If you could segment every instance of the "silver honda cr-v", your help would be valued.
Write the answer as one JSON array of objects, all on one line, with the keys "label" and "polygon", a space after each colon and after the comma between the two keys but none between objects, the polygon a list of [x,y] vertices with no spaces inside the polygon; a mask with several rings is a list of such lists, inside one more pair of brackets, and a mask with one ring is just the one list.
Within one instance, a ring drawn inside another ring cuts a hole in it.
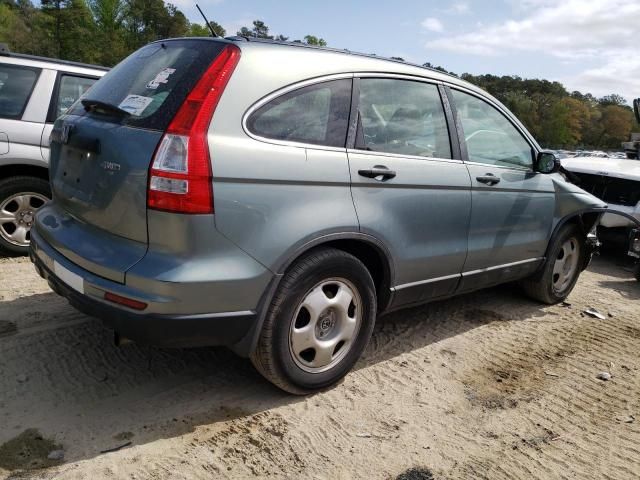
[{"label": "silver honda cr-v", "polygon": [[66,115],[56,121],[52,134],[50,177],[54,200],[39,210],[32,238],[32,259],[41,275],[77,308],[104,320],[120,337],[161,346],[226,345],[250,359],[265,377],[288,392],[307,393],[333,384],[352,368],[369,340],[378,314],[518,279],[529,295],[547,304],[561,301],[568,295],[591,256],[590,232],[605,204],[564,180],[557,160],[539,146],[519,121],[498,101],[472,85],[436,71],[374,57],[300,45],[234,38],[167,40],[144,46],[108,73]]}]

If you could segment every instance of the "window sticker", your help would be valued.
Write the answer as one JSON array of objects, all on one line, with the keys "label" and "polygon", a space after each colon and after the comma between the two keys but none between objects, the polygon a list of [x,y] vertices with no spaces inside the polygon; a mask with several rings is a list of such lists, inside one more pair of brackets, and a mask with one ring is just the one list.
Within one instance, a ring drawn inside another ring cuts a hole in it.
[{"label": "window sticker", "polygon": [[166,84],[170,75],[174,73],[176,70],[172,68],[165,68],[157,74],[154,79],[147,83],[146,88],[149,89],[156,89],[162,84]]},{"label": "window sticker", "polygon": [[153,100],[152,98],[138,95],[129,95],[117,106],[121,109],[128,112],[132,115],[136,116],[140,116],[146,108]]}]

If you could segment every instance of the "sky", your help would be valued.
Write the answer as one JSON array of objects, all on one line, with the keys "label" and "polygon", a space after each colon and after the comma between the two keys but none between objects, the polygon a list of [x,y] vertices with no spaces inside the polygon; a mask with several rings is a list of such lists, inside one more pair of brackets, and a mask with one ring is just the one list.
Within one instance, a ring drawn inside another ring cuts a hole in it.
[{"label": "sky", "polygon": [[569,91],[589,92],[598,97],[613,93],[620,94],[629,101],[640,96],[640,0],[494,0],[484,1],[462,0],[443,1],[425,0],[318,0],[313,2],[297,0],[169,0],[181,9],[192,22],[203,23],[195,7],[197,1],[209,19],[217,21],[233,36],[241,26],[250,26],[255,19],[263,20],[269,27],[271,34],[284,34],[294,41],[310,34],[324,38],[329,46],[385,56],[399,56],[410,62],[421,64],[427,62],[457,73],[516,75],[526,78],[539,78],[561,81]]}]

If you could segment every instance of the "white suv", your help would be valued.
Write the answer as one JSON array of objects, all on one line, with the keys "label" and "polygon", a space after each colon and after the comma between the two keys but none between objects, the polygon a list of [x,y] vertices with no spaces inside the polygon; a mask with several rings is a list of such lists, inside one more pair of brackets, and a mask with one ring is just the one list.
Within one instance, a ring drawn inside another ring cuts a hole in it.
[{"label": "white suv", "polygon": [[107,68],[39,57],[10,53],[6,47],[0,44],[0,254],[20,255],[28,252],[31,226],[35,211],[47,201],[50,195],[48,180],[49,136],[55,119],[62,114],[106,72]]}]

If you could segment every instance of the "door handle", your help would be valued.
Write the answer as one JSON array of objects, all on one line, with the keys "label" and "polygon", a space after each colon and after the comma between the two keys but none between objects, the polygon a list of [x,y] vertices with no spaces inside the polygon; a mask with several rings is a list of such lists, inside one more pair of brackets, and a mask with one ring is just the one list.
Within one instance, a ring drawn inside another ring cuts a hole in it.
[{"label": "door handle", "polygon": [[377,165],[369,169],[364,169],[358,170],[358,174],[364,177],[371,178],[381,181],[387,180],[396,177],[396,172],[387,168],[386,166]]},{"label": "door handle", "polygon": [[486,184],[490,186],[492,186],[499,183],[500,182],[500,178],[495,176],[494,174],[488,173],[486,175],[482,176],[477,176],[476,179],[478,182]]}]

